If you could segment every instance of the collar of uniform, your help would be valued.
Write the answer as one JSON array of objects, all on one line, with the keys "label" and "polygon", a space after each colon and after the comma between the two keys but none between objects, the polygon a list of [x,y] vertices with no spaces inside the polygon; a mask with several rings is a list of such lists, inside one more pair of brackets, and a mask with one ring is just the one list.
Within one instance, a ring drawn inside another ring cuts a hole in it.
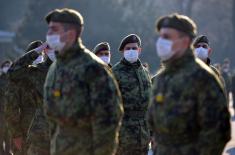
[{"label": "collar of uniform", "polygon": [[206,63],[209,67],[211,62],[210,58],[207,58]]},{"label": "collar of uniform", "polygon": [[163,62],[163,65],[166,70],[178,70],[176,69],[180,68],[189,62],[192,62],[195,57],[194,58],[193,52],[191,48],[187,49],[187,50],[183,56],[177,59],[167,61]]},{"label": "collar of uniform", "polygon": [[124,58],[121,60],[121,63],[127,66],[132,66],[137,68],[141,66],[141,62],[139,58],[136,62],[132,63],[131,63]]},{"label": "collar of uniform", "polygon": [[79,38],[77,43],[76,43],[71,47],[65,51],[63,55],[58,55],[57,53],[56,58],[60,61],[64,61],[69,59],[73,57],[79,53],[84,49],[85,49],[85,47],[82,43],[82,40]]},{"label": "collar of uniform", "polygon": [[107,65],[111,68],[112,68],[112,64],[110,63]]}]

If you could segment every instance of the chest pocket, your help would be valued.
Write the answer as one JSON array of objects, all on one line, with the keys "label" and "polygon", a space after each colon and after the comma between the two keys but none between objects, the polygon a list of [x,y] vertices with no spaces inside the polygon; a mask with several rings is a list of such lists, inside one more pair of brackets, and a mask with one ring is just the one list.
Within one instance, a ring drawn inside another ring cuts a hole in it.
[{"label": "chest pocket", "polygon": [[[196,100],[194,92],[190,91],[191,89],[192,91],[192,84],[189,79],[187,85],[184,84],[185,79],[182,77],[181,79],[169,77],[160,77],[158,80],[157,87],[154,88],[155,99],[156,108],[157,112],[154,114],[157,116],[154,116],[156,125],[157,124],[161,124],[158,126],[158,130],[165,133],[165,132],[181,134],[185,132],[187,132],[195,128],[195,108],[196,110],[195,104]],[[161,99],[157,96],[159,95],[157,94],[162,95]]]},{"label": "chest pocket", "polygon": [[139,85],[138,80],[134,72],[130,71],[131,72],[124,72],[120,74],[120,78],[119,82],[120,88],[122,92],[123,93],[127,92],[130,93],[132,91],[136,91],[136,90]]},{"label": "chest pocket", "polygon": [[152,85],[150,76],[147,72],[143,72],[142,77],[143,85],[145,90],[150,90],[150,89]]},{"label": "chest pocket", "polygon": [[55,89],[59,92],[60,90],[60,93],[57,99],[58,106],[60,113],[63,117],[67,117],[76,119],[87,116],[89,112],[89,106],[88,87],[85,81],[82,73],[78,74],[78,70],[76,69],[70,69],[66,68],[61,71],[56,82]]}]

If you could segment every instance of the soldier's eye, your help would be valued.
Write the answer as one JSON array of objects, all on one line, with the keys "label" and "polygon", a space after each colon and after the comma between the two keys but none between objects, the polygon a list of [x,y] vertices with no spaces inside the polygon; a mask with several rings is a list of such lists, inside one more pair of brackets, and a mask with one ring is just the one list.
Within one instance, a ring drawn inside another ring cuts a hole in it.
[{"label": "soldier's eye", "polygon": [[137,50],[137,47],[132,47],[132,50]]},{"label": "soldier's eye", "polygon": [[168,34],[164,34],[163,33],[162,38],[166,39],[170,39],[170,36]]},{"label": "soldier's eye", "polygon": [[206,49],[208,48],[207,45],[203,45],[202,47]]}]

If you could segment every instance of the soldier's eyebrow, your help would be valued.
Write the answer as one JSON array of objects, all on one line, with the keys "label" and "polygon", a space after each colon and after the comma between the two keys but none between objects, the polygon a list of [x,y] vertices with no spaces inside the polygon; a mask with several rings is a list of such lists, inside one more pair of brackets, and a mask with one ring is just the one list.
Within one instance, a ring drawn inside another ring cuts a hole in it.
[{"label": "soldier's eyebrow", "polygon": [[56,27],[58,26],[52,25],[48,27],[50,28],[49,29],[55,30],[59,29]]},{"label": "soldier's eyebrow", "polygon": [[110,54],[107,52],[103,52],[100,54]]},{"label": "soldier's eyebrow", "polygon": [[164,33],[162,35],[163,38],[167,39],[171,38],[170,37],[168,34]]},{"label": "soldier's eyebrow", "polygon": [[200,43],[196,45],[197,49],[198,47],[209,48],[209,45],[205,43]]}]

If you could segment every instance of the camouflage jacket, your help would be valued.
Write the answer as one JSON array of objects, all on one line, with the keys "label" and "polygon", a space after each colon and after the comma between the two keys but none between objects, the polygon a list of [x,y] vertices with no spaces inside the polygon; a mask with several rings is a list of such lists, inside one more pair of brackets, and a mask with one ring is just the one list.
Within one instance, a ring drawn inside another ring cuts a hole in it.
[{"label": "camouflage jacket", "polygon": [[149,101],[151,85],[151,79],[149,73],[139,60],[132,64],[123,58],[121,61],[112,68],[119,85],[121,92],[123,100],[124,108],[124,116],[122,125],[120,133],[120,150],[121,154],[125,154],[123,151],[129,150],[130,154],[132,149],[147,149],[147,144],[149,141],[149,133],[147,129],[146,121],[145,120],[145,116],[147,109]]},{"label": "camouflage jacket", "polygon": [[89,51],[80,43],[67,50],[63,56],[57,56],[57,60],[52,65],[49,70],[44,88],[45,110],[50,121],[50,125],[57,128],[51,128],[51,153],[57,155],[109,155],[114,154],[117,144],[117,138],[123,111],[122,103],[119,90],[116,82],[114,79],[112,74],[107,67],[99,58]]},{"label": "camouflage jacket", "polygon": [[229,141],[231,132],[230,129],[230,115],[226,106],[227,102],[224,90],[221,82],[218,77],[207,65],[197,58],[195,59],[192,53],[192,50],[188,50],[184,56],[177,60],[169,61],[164,63],[164,67],[160,70],[154,80],[151,102],[148,112],[148,121],[150,129],[153,131],[157,145],[157,155],[173,154],[182,155],[218,155],[222,154],[224,148],[227,142]]},{"label": "camouflage jacket", "polygon": [[231,71],[226,72],[222,71],[222,74],[221,74],[225,82],[225,84],[228,95],[231,90],[232,88],[232,76],[230,72]]},{"label": "camouflage jacket", "polygon": [[224,89],[225,90],[227,95],[225,96],[228,96],[228,93],[226,87],[225,81],[222,75],[218,69],[211,64],[211,60],[208,58],[206,63],[215,73],[221,81],[223,85]]},{"label": "camouflage jacket", "polygon": [[[29,65],[36,59],[38,55],[35,51],[32,51],[27,53],[15,61],[9,70],[9,74],[10,84],[9,88],[7,92],[7,105],[5,109],[7,121],[8,123],[8,127],[13,138],[19,137],[23,137],[25,143],[29,144],[27,146],[32,143],[32,140],[25,142],[27,138],[32,139],[32,135],[33,131],[30,130],[30,138],[28,137],[28,133],[29,129],[31,129],[32,125],[32,121],[35,117],[35,113],[38,114],[37,110],[41,108],[42,110],[43,100],[43,87],[47,72],[49,67],[52,62],[48,59],[41,63],[36,66]],[[41,127],[41,133],[37,132],[35,135],[43,137],[48,137],[49,133],[45,134],[45,128],[48,130],[48,124],[46,128],[45,126]],[[44,140],[41,144],[49,146],[49,138],[46,139],[48,140]],[[37,139],[37,142],[41,140]]]},{"label": "camouflage jacket", "polygon": [[[6,96],[5,98],[6,94],[5,95],[6,91],[6,90],[8,86],[8,80],[6,74],[1,74],[0,77],[0,100],[1,98],[0,103],[0,141],[2,145],[4,139],[5,138],[3,138],[5,134],[6,124],[4,116],[4,109],[6,101]],[[2,147],[3,146],[0,146],[0,152]]]},{"label": "camouflage jacket", "polygon": [[47,73],[52,62],[48,57],[45,61],[35,66],[38,69],[31,73],[34,78],[34,86],[40,91],[41,95],[40,94],[41,99],[35,113],[33,120],[31,121],[31,125],[28,131],[27,140],[27,144],[29,145],[28,154],[29,155],[41,155],[41,154],[45,155],[49,155],[50,153],[50,143],[49,128],[49,124],[48,120],[47,120],[43,110],[43,88]]},{"label": "camouflage jacket", "polygon": [[[1,121],[0,126],[1,129],[0,130],[3,131],[1,130],[4,124],[3,122],[4,118],[3,120],[4,116],[3,113],[4,113],[5,97],[6,93],[6,89],[8,85],[8,82],[6,74],[1,74],[0,77],[0,99],[1,97],[0,104],[0,123]],[[1,134],[0,134],[1,137],[3,135]]]}]

